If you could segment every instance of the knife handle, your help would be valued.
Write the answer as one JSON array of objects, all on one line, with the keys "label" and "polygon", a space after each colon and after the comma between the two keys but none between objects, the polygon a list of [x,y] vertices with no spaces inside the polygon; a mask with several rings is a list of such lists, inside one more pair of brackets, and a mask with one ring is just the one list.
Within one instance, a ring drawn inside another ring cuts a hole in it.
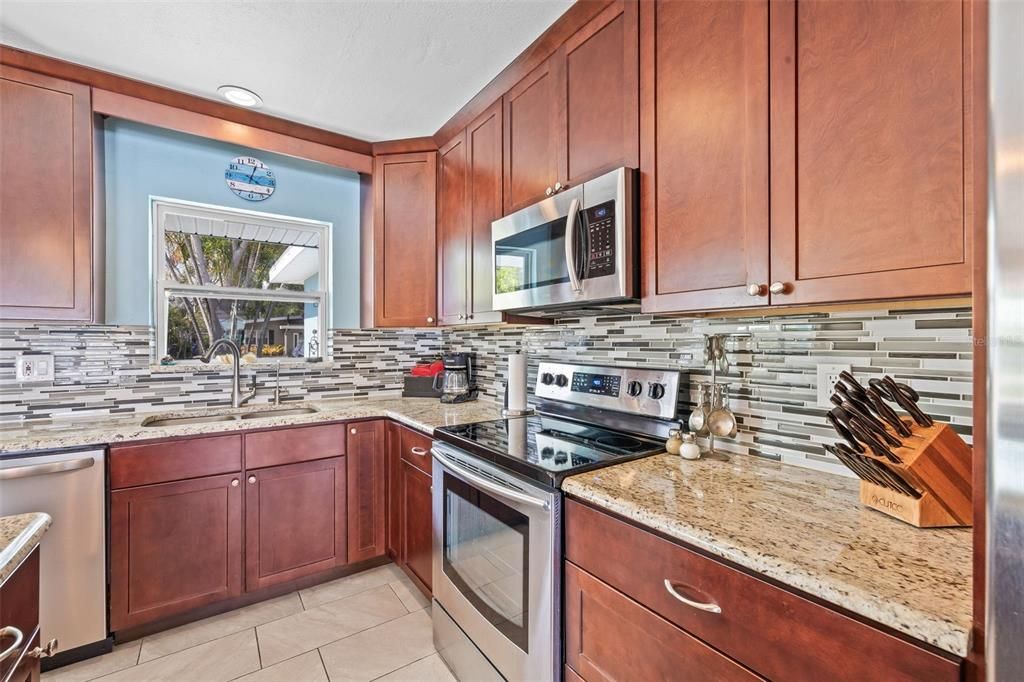
[{"label": "knife handle", "polygon": [[879,417],[899,433],[899,435],[905,438],[912,436],[911,430],[903,423],[898,414],[893,411],[884,401],[879,393],[873,388],[868,388],[867,395],[873,409]]},{"label": "knife handle", "polygon": [[860,444],[851,431],[843,424],[840,421],[832,411],[826,414],[826,418],[837,432],[849,445],[853,450],[859,453],[864,452],[864,446]]},{"label": "knife handle", "polygon": [[906,391],[890,377],[886,375],[880,383],[887,388],[890,395],[890,400],[894,401],[911,416],[917,424],[923,427],[929,427],[933,425],[934,421],[920,409],[914,400],[910,398]]}]

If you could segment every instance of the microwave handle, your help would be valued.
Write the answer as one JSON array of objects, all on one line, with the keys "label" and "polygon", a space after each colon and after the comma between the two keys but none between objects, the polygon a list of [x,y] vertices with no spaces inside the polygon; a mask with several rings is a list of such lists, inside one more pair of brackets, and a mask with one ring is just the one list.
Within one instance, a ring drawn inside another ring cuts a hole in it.
[{"label": "microwave handle", "polygon": [[577,273],[577,265],[575,261],[575,247],[576,225],[580,202],[578,198],[572,198],[568,212],[566,228],[565,249],[565,258],[571,285],[574,292],[579,294],[582,290],[582,283]]}]

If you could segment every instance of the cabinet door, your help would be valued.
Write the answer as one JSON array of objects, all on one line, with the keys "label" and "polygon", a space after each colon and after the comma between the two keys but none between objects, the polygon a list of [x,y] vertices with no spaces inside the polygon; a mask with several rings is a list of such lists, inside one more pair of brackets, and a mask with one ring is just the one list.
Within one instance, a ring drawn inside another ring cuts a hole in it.
[{"label": "cabinet door", "polygon": [[701,682],[705,680],[758,680],[762,678],[572,564],[567,562],[565,566],[565,639],[567,664],[587,682],[608,682],[634,680],[673,680]]},{"label": "cabinet door", "polygon": [[[645,312],[687,311],[767,304],[769,255],[768,154],[768,8],[766,0],[724,0],[720,2],[658,2],[641,4],[641,45],[644,67],[641,76],[641,223],[644,281],[642,305]],[[755,295],[748,295],[749,285],[756,285]]]},{"label": "cabinet door", "polygon": [[504,206],[506,215],[544,198],[546,190],[564,177],[565,155],[565,119],[563,55],[560,50],[509,90],[504,97]]},{"label": "cabinet door", "polygon": [[402,484],[402,514],[403,536],[402,558],[405,565],[428,591],[432,588],[432,544],[431,493],[432,477],[407,462],[400,463]]},{"label": "cabinet door", "polygon": [[87,321],[92,318],[92,252],[91,229],[92,205],[92,129],[89,87],[0,65],[0,178],[0,300],[0,319],[68,320]]},{"label": "cabinet door", "polygon": [[566,103],[566,167],[562,182],[573,185],[620,166],[637,167],[639,162],[638,3],[633,1],[616,0],[585,26],[570,37],[564,45],[564,60]]},{"label": "cabinet door", "polygon": [[[0,627],[16,627],[23,635],[22,643],[0,661],[0,680],[14,682],[39,681],[40,659],[27,654],[38,645],[41,638],[40,625],[40,550],[37,546],[15,568],[13,573],[0,583]],[[0,649],[5,651],[14,644],[6,634],[0,640]]]},{"label": "cabinet door", "polygon": [[388,555],[397,562],[401,562],[402,512],[401,501],[402,497],[401,482],[401,459],[400,452],[402,427],[388,420],[386,430],[386,482],[387,486],[386,497],[386,543]]},{"label": "cabinet door", "polygon": [[253,591],[346,564],[346,477],[344,456],[273,467],[246,472],[246,590]]},{"label": "cabinet door", "polygon": [[348,562],[352,563],[384,555],[386,550],[385,544],[386,432],[386,421],[381,420],[349,424],[347,446],[347,480]]},{"label": "cabinet door", "polygon": [[969,293],[971,250],[964,219],[975,210],[969,200],[972,115],[983,112],[982,92],[976,102],[972,87],[972,50],[980,49],[972,38],[972,4],[955,0],[894,0],[878,3],[784,0],[771,5],[772,280],[785,290],[772,296],[772,303],[784,304]]},{"label": "cabinet door", "polygon": [[438,312],[439,323],[444,325],[464,323],[468,314],[468,295],[470,263],[470,238],[469,205],[467,190],[467,152],[466,133],[464,131],[439,150],[437,226]]},{"label": "cabinet door", "polygon": [[242,507],[240,474],[229,474],[113,491],[110,495],[111,512],[110,525],[110,626],[112,631],[125,629],[239,595],[242,591]]},{"label": "cabinet door", "polygon": [[466,137],[468,156],[468,177],[469,221],[471,236],[471,277],[469,318],[472,323],[502,322],[502,314],[493,310],[494,279],[493,274],[491,223],[502,216],[502,108],[500,99],[490,107],[467,128]]},{"label": "cabinet door", "polygon": [[421,327],[434,325],[436,313],[436,267],[435,228],[436,152],[380,155],[374,160],[374,306],[375,324],[379,327]]}]

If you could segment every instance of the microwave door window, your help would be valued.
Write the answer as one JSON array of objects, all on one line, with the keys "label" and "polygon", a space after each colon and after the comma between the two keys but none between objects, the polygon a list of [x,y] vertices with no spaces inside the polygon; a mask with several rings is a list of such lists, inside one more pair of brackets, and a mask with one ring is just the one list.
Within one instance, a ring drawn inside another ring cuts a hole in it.
[{"label": "microwave door window", "polygon": [[565,238],[566,220],[565,217],[519,232],[495,242],[495,294],[508,293],[568,282],[569,276],[565,260]]}]

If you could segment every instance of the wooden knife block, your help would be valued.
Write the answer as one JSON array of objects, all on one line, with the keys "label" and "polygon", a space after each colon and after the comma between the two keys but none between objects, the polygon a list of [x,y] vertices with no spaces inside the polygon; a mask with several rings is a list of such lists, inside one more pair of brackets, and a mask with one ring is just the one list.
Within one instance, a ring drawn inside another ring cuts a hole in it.
[{"label": "wooden knife block", "polygon": [[860,501],[865,505],[918,527],[963,527],[972,525],[972,485],[971,470],[972,450],[949,425],[937,423],[930,427],[911,426],[912,436],[902,439],[906,445],[892,450],[902,460],[902,464],[883,462],[923,494],[918,499],[866,481],[861,481]]}]

